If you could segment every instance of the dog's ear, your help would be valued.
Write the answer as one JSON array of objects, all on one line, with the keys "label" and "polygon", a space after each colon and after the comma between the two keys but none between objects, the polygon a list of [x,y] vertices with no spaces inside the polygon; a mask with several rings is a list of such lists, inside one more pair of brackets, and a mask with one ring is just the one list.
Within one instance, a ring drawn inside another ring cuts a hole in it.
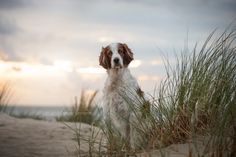
[{"label": "dog's ear", "polygon": [[124,56],[124,65],[126,66],[130,65],[129,64],[133,59],[133,54],[130,48],[124,43],[125,44],[122,44],[124,48],[125,51]]},{"label": "dog's ear", "polygon": [[111,67],[109,59],[107,52],[107,49],[102,47],[102,50],[99,57],[99,66],[100,64],[103,68],[108,69]]}]

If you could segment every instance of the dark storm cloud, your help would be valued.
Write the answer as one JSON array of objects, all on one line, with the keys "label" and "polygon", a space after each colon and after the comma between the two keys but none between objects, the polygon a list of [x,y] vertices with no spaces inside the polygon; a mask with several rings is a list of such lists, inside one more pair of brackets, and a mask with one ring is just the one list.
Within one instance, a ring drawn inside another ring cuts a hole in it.
[{"label": "dark storm cloud", "polygon": [[236,15],[236,1],[234,0],[230,1],[229,1],[225,3],[220,2],[222,3],[219,5],[222,9],[223,9],[228,11],[234,13],[235,17]]}]

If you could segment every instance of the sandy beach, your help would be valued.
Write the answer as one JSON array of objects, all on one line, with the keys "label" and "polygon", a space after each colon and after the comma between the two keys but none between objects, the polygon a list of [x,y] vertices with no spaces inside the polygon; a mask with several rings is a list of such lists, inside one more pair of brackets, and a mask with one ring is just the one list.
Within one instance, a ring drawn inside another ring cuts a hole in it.
[{"label": "sandy beach", "polygon": [[[68,128],[65,124],[58,122],[54,122],[42,121],[30,119],[18,119],[2,113],[0,113],[0,156],[3,157],[60,157],[79,156],[75,154],[78,147],[77,143],[74,139],[75,137],[72,130]],[[193,144],[189,143],[187,144],[175,144],[161,150],[155,150],[150,152],[138,154],[137,156],[142,157],[150,156],[153,157],[158,157],[164,154],[169,157],[176,157],[189,156],[190,151],[194,154],[194,149]],[[91,126],[86,124],[80,124],[81,129],[80,133],[85,137],[89,137],[91,134]],[[82,156],[88,152],[88,144],[82,141],[80,150]],[[71,128],[75,127],[75,124],[71,123],[67,123]]]},{"label": "sandy beach", "polygon": [[[2,113],[0,113],[0,156],[3,157],[61,157],[74,156],[75,154],[77,144],[75,140],[73,140],[74,136],[73,135],[73,131],[64,124],[59,122],[52,122],[42,121],[30,119],[20,119],[12,117]],[[80,133],[85,135],[84,136],[90,132],[90,126],[85,124],[81,124],[82,132]],[[82,144],[82,148],[85,152],[87,149],[86,144]],[[74,123],[66,123],[73,127]]]}]

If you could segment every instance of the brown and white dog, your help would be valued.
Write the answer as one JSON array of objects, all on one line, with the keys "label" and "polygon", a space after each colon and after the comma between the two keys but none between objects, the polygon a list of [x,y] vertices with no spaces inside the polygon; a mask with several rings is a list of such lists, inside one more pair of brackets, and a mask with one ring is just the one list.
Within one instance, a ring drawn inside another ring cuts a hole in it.
[{"label": "brown and white dog", "polygon": [[129,63],[133,60],[133,54],[126,44],[118,43],[113,43],[103,48],[99,58],[100,65],[107,70],[108,77],[107,77],[103,91],[103,96],[102,100],[104,116],[104,120],[109,120],[115,129],[121,134],[124,139],[126,139],[133,149],[137,142],[137,138],[134,132],[135,132],[134,128],[130,124],[130,123],[134,117],[128,103],[124,98],[125,95],[130,100],[135,102],[138,96],[143,98],[143,93],[140,88],[138,84],[136,79],[132,76],[128,67]]}]

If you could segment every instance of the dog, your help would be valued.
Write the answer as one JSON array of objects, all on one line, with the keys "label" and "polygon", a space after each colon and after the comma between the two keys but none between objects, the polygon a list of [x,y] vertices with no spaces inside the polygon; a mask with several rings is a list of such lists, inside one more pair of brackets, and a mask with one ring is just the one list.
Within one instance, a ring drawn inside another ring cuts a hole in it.
[{"label": "dog", "polygon": [[104,120],[110,122],[116,131],[120,133],[122,138],[126,140],[128,144],[133,149],[137,143],[137,138],[135,133],[135,129],[130,125],[132,120],[136,118],[133,113],[130,105],[128,101],[132,101],[131,105],[137,101],[137,97],[144,98],[144,94],[139,85],[136,79],[132,76],[128,67],[130,63],[133,59],[133,53],[129,47],[124,43],[113,43],[103,48],[103,46],[99,58],[99,63],[102,67],[106,69],[108,77],[107,77],[103,91],[103,96],[102,100],[104,112]]}]

